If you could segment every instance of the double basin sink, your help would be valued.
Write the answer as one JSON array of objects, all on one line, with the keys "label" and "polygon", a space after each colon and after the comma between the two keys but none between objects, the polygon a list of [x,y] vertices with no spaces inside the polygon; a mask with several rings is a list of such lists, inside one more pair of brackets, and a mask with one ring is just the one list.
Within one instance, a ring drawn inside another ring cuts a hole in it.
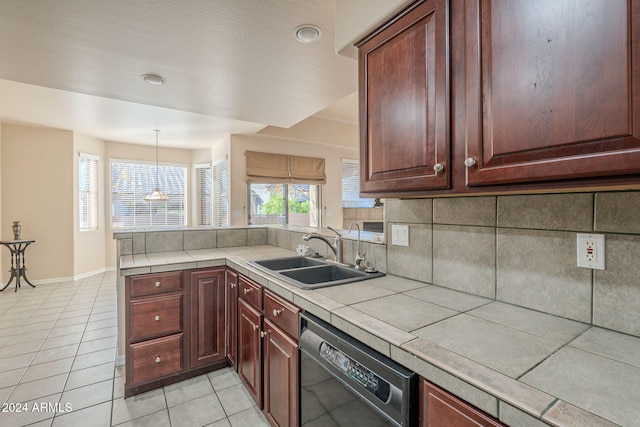
[{"label": "double basin sink", "polygon": [[384,276],[384,274],[376,271],[368,272],[364,270],[358,270],[352,267],[341,264],[331,263],[321,258],[313,258],[302,256],[296,256],[292,257],[287,257],[253,261],[248,263],[260,270],[302,289],[315,289],[323,287],[345,284],[374,278]]}]

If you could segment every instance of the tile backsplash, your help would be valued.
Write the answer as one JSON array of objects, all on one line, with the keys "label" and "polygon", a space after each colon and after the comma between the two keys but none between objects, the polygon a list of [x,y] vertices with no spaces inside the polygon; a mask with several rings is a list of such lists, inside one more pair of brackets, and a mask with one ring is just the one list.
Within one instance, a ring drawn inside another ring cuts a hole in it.
[{"label": "tile backsplash", "polygon": [[[409,224],[409,247],[390,245],[391,237],[387,235],[387,272],[392,274],[478,295],[634,335],[640,335],[640,196],[638,191],[619,192],[490,196],[400,200],[385,200],[386,231],[394,224]],[[576,267],[576,233],[605,233],[606,270],[602,271]]]},{"label": "tile backsplash", "polygon": [[[633,335],[640,336],[640,202],[640,191],[621,191],[617,192],[461,197],[426,199],[386,200],[384,209],[386,245],[371,241],[361,242],[367,261],[382,272],[512,304]],[[305,229],[282,226],[123,233],[119,235],[121,255],[267,244],[294,250],[300,244],[305,244],[324,257],[333,257],[325,243],[318,240],[302,241]],[[605,271],[576,267],[576,233],[605,233]],[[393,224],[409,225],[409,247],[391,245],[390,231]],[[344,260],[355,259],[358,244],[351,236],[342,240]],[[334,234],[326,229],[329,238]]]}]

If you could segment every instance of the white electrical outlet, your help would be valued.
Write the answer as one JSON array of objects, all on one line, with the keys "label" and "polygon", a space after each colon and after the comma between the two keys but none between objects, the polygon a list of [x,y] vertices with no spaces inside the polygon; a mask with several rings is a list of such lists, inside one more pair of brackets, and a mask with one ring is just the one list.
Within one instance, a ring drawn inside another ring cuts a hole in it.
[{"label": "white electrical outlet", "polygon": [[604,235],[598,234],[587,234],[577,233],[577,266],[587,268],[603,270],[605,269],[605,240]]},{"label": "white electrical outlet", "polygon": [[392,224],[392,245],[401,246],[409,246],[409,225],[402,225]]}]

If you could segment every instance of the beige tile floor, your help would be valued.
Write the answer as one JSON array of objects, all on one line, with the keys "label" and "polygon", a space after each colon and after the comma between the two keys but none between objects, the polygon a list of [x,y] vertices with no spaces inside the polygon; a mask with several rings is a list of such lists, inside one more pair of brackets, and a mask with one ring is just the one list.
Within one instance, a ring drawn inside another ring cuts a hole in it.
[{"label": "beige tile floor", "polygon": [[209,426],[269,426],[264,417],[248,394],[234,371],[227,368],[127,399],[123,398],[124,368],[115,366],[117,324],[115,272],[110,272],[75,281],[39,285],[34,289],[28,286],[21,287],[16,294],[12,285],[0,294],[0,403],[0,426],[63,426],[67,427],[120,426],[186,427]]}]

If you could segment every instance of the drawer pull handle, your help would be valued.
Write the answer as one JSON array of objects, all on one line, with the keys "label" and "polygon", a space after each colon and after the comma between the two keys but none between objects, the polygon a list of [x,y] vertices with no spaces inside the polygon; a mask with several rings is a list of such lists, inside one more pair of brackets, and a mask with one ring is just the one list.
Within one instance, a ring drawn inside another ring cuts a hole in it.
[{"label": "drawer pull handle", "polygon": [[245,295],[251,292],[252,290],[252,288],[245,288],[243,291],[243,292]]},{"label": "drawer pull handle", "polygon": [[259,329],[259,325],[254,325],[256,324],[252,325],[253,330],[256,331]]},{"label": "drawer pull handle", "polygon": [[155,363],[160,363],[161,361],[161,360],[160,356],[156,356],[155,361]]},{"label": "drawer pull handle", "polygon": [[155,287],[159,287],[161,286],[161,282],[160,281],[156,281],[158,282],[155,282]]},{"label": "drawer pull handle", "polygon": [[160,316],[158,315],[155,316],[155,321],[158,322],[156,321],[160,321]]},{"label": "drawer pull handle", "polygon": [[283,309],[274,309],[273,311],[273,315],[276,316],[278,316],[283,313]]},{"label": "drawer pull handle", "polygon": [[260,337],[263,338],[268,334],[264,331],[261,331],[260,333]]}]

